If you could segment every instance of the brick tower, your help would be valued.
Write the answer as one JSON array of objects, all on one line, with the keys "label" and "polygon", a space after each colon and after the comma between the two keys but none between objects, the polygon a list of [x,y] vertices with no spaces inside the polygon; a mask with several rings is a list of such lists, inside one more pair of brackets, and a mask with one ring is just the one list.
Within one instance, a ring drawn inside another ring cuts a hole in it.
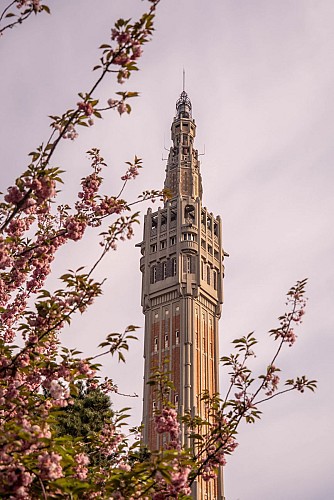
[{"label": "brick tower", "polygon": [[[204,408],[200,396],[205,390],[212,394],[218,392],[219,375],[218,370],[219,354],[218,325],[223,297],[224,254],[222,246],[222,225],[220,217],[214,217],[202,204],[202,184],[198,152],[194,147],[196,125],[192,115],[192,106],[187,94],[184,90],[176,104],[176,113],[171,128],[172,143],[167,161],[165,187],[173,196],[156,213],[149,209],[145,217],[143,241],[140,245],[142,254],[140,265],[142,276],[142,305],[145,316],[145,343],[144,347],[145,369],[144,373],[143,434],[144,442],[153,450],[163,446],[162,437],[156,434],[152,422],[153,414],[157,406],[151,386],[147,385],[152,367],[161,367],[166,363],[175,387],[171,397],[181,415],[186,411],[204,416]],[[217,480],[206,483],[199,481],[193,487],[193,498],[197,500],[219,500],[224,499],[221,474]],[[186,430],[182,428],[182,441],[185,446],[190,445]]]}]

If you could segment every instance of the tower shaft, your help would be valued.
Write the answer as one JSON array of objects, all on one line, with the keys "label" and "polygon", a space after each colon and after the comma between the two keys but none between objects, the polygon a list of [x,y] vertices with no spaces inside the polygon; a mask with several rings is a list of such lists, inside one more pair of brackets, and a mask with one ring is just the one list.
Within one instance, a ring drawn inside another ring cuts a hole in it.
[{"label": "tower shaft", "polygon": [[[144,371],[143,440],[152,450],[164,447],[163,437],[155,432],[153,417],[159,403],[155,398],[153,388],[147,383],[154,368],[163,368],[170,373],[174,388],[170,397],[181,415],[187,412],[205,417],[205,409],[201,396],[205,391],[212,395],[219,392],[219,377],[218,373],[219,353],[218,325],[223,299],[224,252],[222,246],[222,223],[220,217],[214,217],[202,204],[202,184],[198,152],[194,147],[196,125],[192,115],[191,102],[184,90],[176,104],[176,114],[171,127],[172,142],[166,168],[165,187],[172,195],[163,207],[154,212],[150,208],[145,217],[140,266],[142,273],[142,305],[145,316]],[[223,500],[222,480],[220,474],[217,480],[199,481],[193,487],[193,498],[197,500]],[[182,445],[187,447],[191,445],[186,428],[182,426]]]}]

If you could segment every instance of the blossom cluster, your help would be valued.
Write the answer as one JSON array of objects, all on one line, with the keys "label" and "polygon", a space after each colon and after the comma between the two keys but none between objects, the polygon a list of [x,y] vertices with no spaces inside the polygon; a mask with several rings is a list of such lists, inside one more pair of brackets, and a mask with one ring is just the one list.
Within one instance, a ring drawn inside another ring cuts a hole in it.
[{"label": "blossom cluster", "polygon": [[162,409],[161,413],[156,414],[154,418],[156,432],[159,434],[165,433],[169,433],[171,441],[175,443],[179,439],[180,429],[180,425],[177,419],[177,411],[173,408],[168,407]]},{"label": "blossom cluster", "polygon": [[266,396],[271,396],[273,395],[275,391],[277,391],[280,380],[280,378],[277,374],[277,372],[281,370],[280,369],[275,367],[272,363],[271,365],[269,365],[267,369],[267,373],[264,377],[263,389],[266,390]]},{"label": "blossom cluster", "polygon": [[43,8],[41,4],[40,0],[16,0],[16,6],[18,9],[27,8],[31,8],[35,11],[33,12],[40,12]]},{"label": "blossom cluster", "polygon": [[290,307],[290,311],[279,317],[280,327],[270,331],[270,334],[274,336],[275,340],[279,339],[283,342],[286,342],[291,347],[295,342],[297,338],[295,331],[295,326],[301,325],[304,314],[307,300],[304,296],[304,288],[307,280],[297,281],[296,286],[292,287],[290,291],[288,292],[286,305]]}]

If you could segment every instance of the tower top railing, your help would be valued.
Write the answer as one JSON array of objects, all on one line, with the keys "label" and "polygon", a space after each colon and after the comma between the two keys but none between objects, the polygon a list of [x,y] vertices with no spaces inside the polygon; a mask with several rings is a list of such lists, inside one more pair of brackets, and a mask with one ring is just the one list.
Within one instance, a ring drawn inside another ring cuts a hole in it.
[{"label": "tower top railing", "polygon": [[192,105],[190,100],[186,92],[183,90],[179,98],[176,103],[176,117],[179,118],[183,117],[186,118],[192,118]]}]

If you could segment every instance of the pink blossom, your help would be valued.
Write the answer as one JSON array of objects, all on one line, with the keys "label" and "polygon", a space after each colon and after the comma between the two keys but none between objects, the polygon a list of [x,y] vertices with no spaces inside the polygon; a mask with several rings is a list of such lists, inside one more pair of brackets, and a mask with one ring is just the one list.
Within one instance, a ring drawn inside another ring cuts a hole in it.
[{"label": "pink blossom", "polygon": [[135,179],[139,174],[138,166],[136,165],[130,165],[130,166],[126,172],[121,178],[122,180],[126,181],[131,179]]},{"label": "pink blossom", "polygon": [[87,223],[82,220],[80,220],[76,217],[75,216],[71,216],[66,219],[64,226],[66,230],[66,236],[70,239],[76,241],[82,238],[83,235],[86,228]]},{"label": "pink blossom", "polygon": [[18,187],[16,186],[12,186],[7,189],[8,193],[4,198],[7,203],[18,204],[23,198],[25,194],[24,192],[20,191]]},{"label": "pink blossom", "polygon": [[117,109],[120,115],[122,115],[126,110],[126,106],[124,102],[120,102],[117,107]]},{"label": "pink blossom", "polygon": [[127,464],[123,462],[121,462],[118,464],[118,468],[122,470],[127,471],[127,472],[131,470],[131,469],[130,465]]},{"label": "pink blossom", "polygon": [[143,50],[140,44],[134,44],[132,48],[133,53],[131,57],[132,60],[135,60],[139,58],[142,54]]},{"label": "pink blossom", "polygon": [[180,425],[177,420],[177,413],[175,409],[171,408],[164,408],[160,414],[155,415],[154,419],[155,423],[156,432],[160,434],[165,432],[169,433],[172,440],[177,440],[179,436],[180,432]]},{"label": "pink blossom", "polygon": [[118,446],[123,440],[124,436],[116,431],[115,427],[112,423],[108,423],[104,425],[99,437],[100,441],[100,451],[103,455],[108,456],[116,452]]},{"label": "pink blossom", "polygon": [[64,394],[64,389],[62,385],[57,381],[56,380],[52,380],[49,388],[50,394],[53,399],[58,400],[62,398]]},{"label": "pink blossom", "polygon": [[82,453],[75,455],[75,457],[74,458],[78,466],[74,467],[75,473],[75,477],[79,478],[77,479],[83,480],[87,478],[88,472],[88,468],[86,467],[89,463],[89,459],[87,455],[83,453]]},{"label": "pink blossom", "polygon": [[50,480],[54,480],[63,477],[63,472],[62,467],[60,463],[62,458],[60,455],[53,452],[49,453],[45,452],[38,456],[38,463],[40,470],[40,475],[42,479]]},{"label": "pink blossom", "polygon": [[[75,140],[78,136],[78,134],[73,124],[71,122],[67,127],[67,129],[65,133],[62,137],[65,139]],[[61,125],[59,129],[61,133],[63,129],[63,127],[61,127]],[[58,128],[59,126],[57,127],[55,124],[55,128]]]},{"label": "pink blossom", "polygon": [[95,375],[95,370],[93,370],[88,362],[84,360],[80,360],[78,364],[78,370],[80,374],[85,375],[89,378],[93,378]]},{"label": "pink blossom", "polygon": [[90,116],[93,113],[94,109],[91,103],[87,102],[79,102],[77,103],[79,110],[83,111],[86,116]]},{"label": "pink blossom", "polygon": [[113,64],[119,65],[121,66],[125,66],[130,62],[130,58],[125,52],[121,52],[113,58]]}]

